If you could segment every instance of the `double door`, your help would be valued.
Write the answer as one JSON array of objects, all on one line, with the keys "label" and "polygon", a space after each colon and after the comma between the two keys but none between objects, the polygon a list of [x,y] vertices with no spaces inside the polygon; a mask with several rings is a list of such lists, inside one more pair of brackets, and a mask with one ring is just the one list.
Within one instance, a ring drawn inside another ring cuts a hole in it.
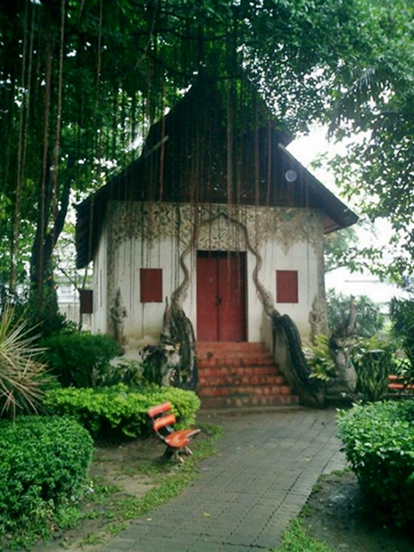
[{"label": "double door", "polygon": [[246,292],[246,254],[242,252],[207,252],[199,251],[197,257],[197,340],[202,341],[244,341],[246,337],[246,304],[245,300]]}]

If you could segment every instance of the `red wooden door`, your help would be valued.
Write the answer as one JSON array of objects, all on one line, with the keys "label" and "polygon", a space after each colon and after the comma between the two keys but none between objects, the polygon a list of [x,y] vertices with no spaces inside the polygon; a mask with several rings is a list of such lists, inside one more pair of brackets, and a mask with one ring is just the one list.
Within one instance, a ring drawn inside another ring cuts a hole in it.
[{"label": "red wooden door", "polygon": [[197,259],[197,340],[202,341],[242,341],[246,339],[245,324],[245,253],[199,252]]}]

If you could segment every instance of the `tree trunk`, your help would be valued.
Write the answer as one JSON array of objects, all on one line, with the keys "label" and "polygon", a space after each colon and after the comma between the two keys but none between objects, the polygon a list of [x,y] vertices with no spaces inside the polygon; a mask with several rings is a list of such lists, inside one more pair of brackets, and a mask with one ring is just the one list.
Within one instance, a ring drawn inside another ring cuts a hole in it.
[{"label": "tree trunk", "polygon": [[[38,200],[39,213],[35,237],[32,250],[30,276],[31,284],[31,295],[37,307],[43,311],[46,309],[49,314],[57,314],[58,308],[56,289],[53,272],[53,265],[52,258],[54,249],[57,241],[63,229],[68,208],[72,181],[71,174],[71,169],[74,164],[71,158],[68,163],[68,172],[64,181],[61,187],[60,197],[55,199],[59,204],[59,210],[54,213],[52,206],[52,189],[53,185],[49,170],[49,175],[47,179],[47,184],[44,198],[40,192]],[[41,214],[43,204],[45,216]]]}]

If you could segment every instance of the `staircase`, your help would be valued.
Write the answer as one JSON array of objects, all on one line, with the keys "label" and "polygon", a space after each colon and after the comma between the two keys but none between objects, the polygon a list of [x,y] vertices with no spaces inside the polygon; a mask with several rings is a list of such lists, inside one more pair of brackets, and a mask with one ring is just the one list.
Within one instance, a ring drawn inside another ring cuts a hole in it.
[{"label": "staircase", "polygon": [[298,398],[292,391],[281,374],[273,358],[263,343],[237,342],[197,342],[197,350],[199,389],[198,394],[201,400],[201,409],[252,408],[298,404]]}]

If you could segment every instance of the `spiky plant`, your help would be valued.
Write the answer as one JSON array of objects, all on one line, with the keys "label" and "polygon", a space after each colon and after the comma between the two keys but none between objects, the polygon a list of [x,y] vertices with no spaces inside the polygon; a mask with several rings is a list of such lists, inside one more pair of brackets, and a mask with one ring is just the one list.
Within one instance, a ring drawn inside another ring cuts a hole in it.
[{"label": "spiky plant", "polygon": [[0,318],[0,417],[7,417],[15,419],[17,412],[30,413],[37,413],[44,391],[44,387],[50,380],[44,364],[39,360],[39,356],[43,350],[35,345],[36,336],[32,334],[23,319],[15,319],[13,308],[7,306],[3,311]]}]

